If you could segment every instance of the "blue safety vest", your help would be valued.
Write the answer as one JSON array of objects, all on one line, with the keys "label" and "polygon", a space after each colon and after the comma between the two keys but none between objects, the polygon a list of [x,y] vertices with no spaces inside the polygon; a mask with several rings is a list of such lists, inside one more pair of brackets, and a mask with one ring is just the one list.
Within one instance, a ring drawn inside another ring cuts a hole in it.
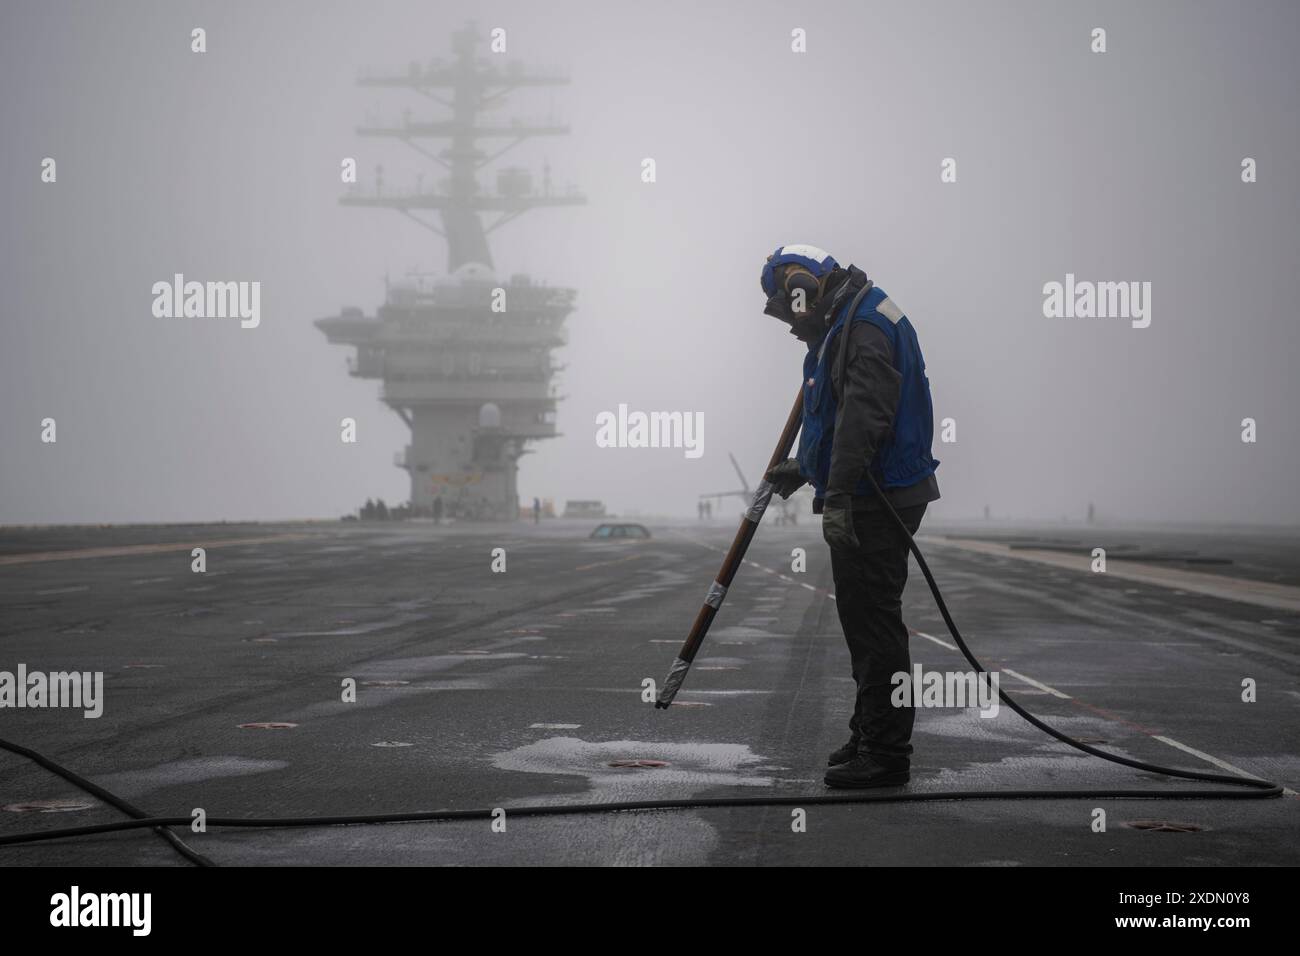
[{"label": "blue safety vest", "polygon": [[[916,332],[905,315],[879,287],[874,287],[861,301],[851,320],[871,322],[885,334],[891,345],[893,366],[901,375],[900,393],[892,430],[876,451],[869,470],[882,488],[908,487],[932,475],[940,462],[931,456],[933,433],[933,410],[928,379]],[[837,409],[829,365],[830,343],[843,330],[847,318],[841,315],[818,344],[810,346],[804,362],[803,415],[798,454],[801,475],[812,483],[817,497],[824,497],[829,474]],[[852,493],[856,495],[873,494],[865,476]]]}]

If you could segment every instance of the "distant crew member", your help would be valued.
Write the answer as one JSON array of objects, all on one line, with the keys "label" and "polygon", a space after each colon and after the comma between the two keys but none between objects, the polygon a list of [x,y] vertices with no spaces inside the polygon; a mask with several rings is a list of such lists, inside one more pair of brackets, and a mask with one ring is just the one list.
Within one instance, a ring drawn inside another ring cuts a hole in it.
[{"label": "distant crew member", "polygon": [[441,497],[439,494],[434,500],[432,508],[435,524],[440,524],[443,514],[443,502]]},{"label": "distant crew member", "polygon": [[536,496],[533,500],[533,506],[532,506],[534,521],[535,525],[540,523],[541,505],[540,501]]},{"label": "distant crew member", "polygon": [[867,468],[910,533],[917,531],[929,502],[940,498],[935,472],[939,462],[932,457],[933,417],[930,390],[916,333],[904,312],[855,265],[844,269],[825,251],[807,244],[778,247],[763,266],[760,283],[768,299],[765,313],[780,318],[807,348],[803,365],[804,399],[798,457],[778,464],[764,476],[784,499],[808,482],[815,492],[813,512],[823,515],[823,535],[830,548],[837,609],[850,654],[856,690],[850,740],[829,756],[825,784],[839,788],[898,786],[909,780],[914,708],[892,706],[892,674],[910,672],[909,636],[900,611],[908,570],[908,544],[865,477]]}]

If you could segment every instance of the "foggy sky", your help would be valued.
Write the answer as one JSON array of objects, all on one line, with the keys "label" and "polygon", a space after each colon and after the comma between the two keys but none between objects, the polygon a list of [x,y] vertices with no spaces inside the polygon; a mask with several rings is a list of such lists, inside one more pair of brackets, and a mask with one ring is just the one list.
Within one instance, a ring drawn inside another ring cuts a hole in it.
[{"label": "foggy sky", "polygon": [[[1294,3],[490,3],[9,3],[0,11],[0,203],[5,241],[0,263],[0,523],[336,518],[371,497],[405,501],[409,478],[392,463],[409,430],[379,399],[379,383],[346,375],[348,348],[330,345],[311,322],[353,304],[373,316],[386,274],[445,270],[443,240],[391,211],[340,207],[339,160],[356,156],[366,184],[377,162],[394,188],[442,174],[402,144],[356,136],[368,110],[383,118],[443,116],[416,94],[358,88],[357,72],[449,56],[449,34],[467,19],[507,29],[508,59],[569,70],[571,86],[515,93],[499,117],[558,114],[574,133],[517,146],[500,163],[551,168],[555,186],[578,185],[589,205],[531,212],[489,236],[498,269],[577,289],[557,422],[564,437],[537,443],[520,467],[521,498],[601,499],[618,512],[693,514],[697,493],[735,487],[728,451],[756,481],[801,380],[802,346],[762,312],[759,267],[778,244],[811,242],[864,269],[911,317],[927,360],[937,419],[956,419],[957,443],[935,445],[942,496],[931,515],[1080,519],[1091,500],[1103,521],[1298,523],[1300,329],[1293,309],[1300,216],[1297,40],[1300,10]],[[154,318],[150,286],[179,272],[192,279],[262,282],[262,326],[245,331],[236,320]],[[1082,280],[1152,282],[1152,321],[1044,318],[1042,285],[1070,273]],[[597,448],[595,415],[619,407],[704,413],[704,450]],[[357,418],[360,443],[340,443],[339,419]],[[189,52],[191,27],[207,29],[209,53]],[[58,420],[58,444],[40,443],[40,419]],[[1091,28],[1107,29],[1108,53],[1089,52]],[[58,160],[58,184],[39,182],[44,156]],[[792,28],[808,30],[808,53],[790,53]],[[1242,418],[1258,420],[1258,443],[1240,442]],[[1259,182],[1241,183],[1240,161],[1258,160]],[[957,159],[957,183],[939,181],[944,157]],[[642,158],[656,159],[658,182],[640,182]]]}]

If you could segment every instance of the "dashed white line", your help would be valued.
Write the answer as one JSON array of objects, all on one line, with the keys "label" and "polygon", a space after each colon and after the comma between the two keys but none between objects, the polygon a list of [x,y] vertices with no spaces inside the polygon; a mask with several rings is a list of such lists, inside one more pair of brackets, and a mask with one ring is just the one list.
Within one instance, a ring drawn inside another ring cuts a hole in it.
[{"label": "dashed white line", "polygon": [[[1220,759],[1165,736],[1152,734],[1153,738],[1161,742],[1185,752],[1220,768],[1235,774],[1257,780],[1264,779]],[[1297,791],[1288,788],[1284,788],[1284,794],[1295,796]]]},{"label": "dashed white line", "polygon": [[912,633],[920,637],[924,638],[950,650],[957,651],[957,647],[941,639],[927,633],[921,632],[913,629]]},{"label": "dashed white line", "polygon": [[[1154,739],[1185,752],[1231,773],[1254,779],[1262,779],[1227,762],[1162,735],[1150,734]],[[1071,696],[1008,668],[1003,667],[1001,671],[1029,685],[1061,699],[1072,700]],[[817,588],[802,582],[796,582],[790,577],[747,559],[747,563],[790,583],[800,583],[802,587],[816,592]],[[949,642],[927,633],[911,629],[912,633],[950,650],[959,652],[959,648]],[[1283,788],[1284,795],[1296,796],[1297,792],[1290,788]],[[836,600],[836,595],[832,592],[823,592],[828,599]]]},{"label": "dashed white line", "polygon": [[1072,699],[1069,695],[1008,668],[1003,667],[1001,671],[1027,684],[1052,695],[1062,699]]}]

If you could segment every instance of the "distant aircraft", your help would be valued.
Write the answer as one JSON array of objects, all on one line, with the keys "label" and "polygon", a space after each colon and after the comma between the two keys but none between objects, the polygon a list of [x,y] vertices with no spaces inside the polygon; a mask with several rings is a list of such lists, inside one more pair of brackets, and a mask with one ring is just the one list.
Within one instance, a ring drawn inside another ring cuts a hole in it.
[{"label": "distant aircraft", "polygon": [[[741,498],[746,509],[752,503],[753,493],[734,455],[729,451],[728,455],[741,484],[741,489],[714,493],[700,494],[700,500],[715,499],[720,512],[722,499],[733,496]],[[800,489],[787,500],[773,494],[769,506],[777,505],[781,512],[776,517],[776,524],[797,524],[797,513],[795,507],[799,500],[807,497],[803,493],[804,489]]]},{"label": "distant aircraft", "polygon": [[733,496],[742,498],[748,505],[752,500],[752,492],[733,454],[729,452],[729,457],[741,483],[742,489],[715,493],[700,494],[700,500],[711,499],[717,499],[717,504],[721,506],[721,499]]}]

